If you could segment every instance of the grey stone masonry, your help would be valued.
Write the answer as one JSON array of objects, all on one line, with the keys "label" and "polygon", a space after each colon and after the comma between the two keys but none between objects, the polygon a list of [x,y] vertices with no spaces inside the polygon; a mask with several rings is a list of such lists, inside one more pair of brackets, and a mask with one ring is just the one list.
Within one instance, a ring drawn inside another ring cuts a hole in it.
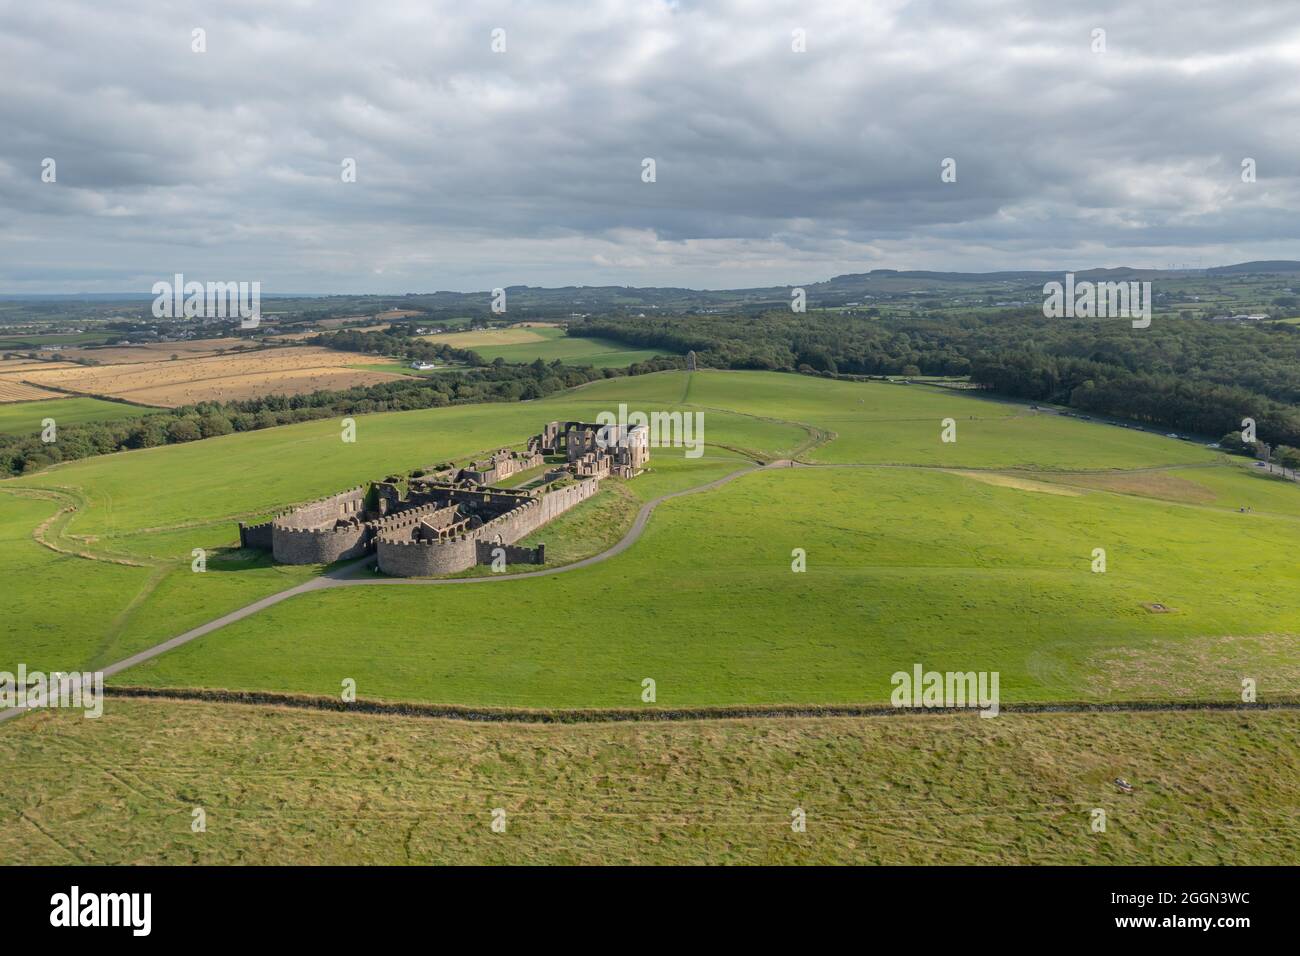
[{"label": "grey stone masonry", "polygon": [[[427,477],[372,482],[292,508],[264,523],[239,523],[240,547],[270,550],[277,562],[288,564],[326,564],[374,553],[379,570],[395,576],[431,576],[459,572],[480,563],[489,563],[500,548],[508,563],[544,563],[545,547],[525,548],[516,543],[598,492],[603,477],[632,477],[649,459],[637,429],[617,432],[622,448],[595,445],[590,425],[553,422],[529,440],[527,452],[500,451],[463,469],[442,468]],[[490,481],[544,466],[543,446],[553,453],[563,449],[569,463],[548,472],[542,486],[524,490],[493,487]],[[403,484],[410,484],[403,499]]]}]

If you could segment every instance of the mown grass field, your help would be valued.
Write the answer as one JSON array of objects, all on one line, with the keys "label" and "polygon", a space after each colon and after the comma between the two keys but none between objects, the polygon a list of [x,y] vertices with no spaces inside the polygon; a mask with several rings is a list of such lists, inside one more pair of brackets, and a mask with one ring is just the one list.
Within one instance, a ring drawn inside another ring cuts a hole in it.
[{"label": "mown grass field", "polygon": [[[87,497],[86,512],[78,517],[75,530],[82,534],[116,535],[260,515],[292,503],[311,500],[375,478],[507,445],[519,445],[551,419],[594,415],[610,403],[552,399],[529,403],[466,406],[365,416],[356,419],[356,441],[342,442],[341,421],[323,420],[71,462],[12,482],[13,487],[74,488]],[[796,425],[761,421],[735,412],[711,416],[709,439],[776,453],[793,449],[807,438],[807,431]],[[664,459],[682,458],[681,450],[669,449]]]},{"label": "mown grass field", "polygon": [[[215,704],[110,700],[98,721],[46,711],[0,729],[0,763],[22,771],[0,776],[0,858],[31,864],[666,864],[1289,864],[1300,858],[1299,716],[1295,712],[1006,715],[754,720],[625,725],[490,725]],[[190,831],[195,807],[205,810],[207,832]],[[505,810],[506,832],[491,832],[492,810]],[[1120,776],[1135,784],[1134,794],[1122,794],[1110,782]],[[793,809],[806,813],[806,832],[791,830]],[[1106,812],[1105,833],[1091,830],[1094,809]]]},{"label": "mown grass field", "polygon": [[441,374],[460,368],[457,366],[442,366],[432,369],[419,370],[412,368],[409,362],[395,361],[354,364],[347,366],[350,368],[418,377],[424,377]]},{"label": "mown grass field", "polygon": [[136,418],[150,410],[135,406],[85,397],[68,397],[46,400],[5,404],[0,404],[0,434],[25,434],[41,432],[43,419],[54,418],[57,427],[97,422]]},{"label": "mown grass field", "polygon": [[510,364],[526,364],[541,358],[548,363],[557,360],[572,366],[623,367],[666,353],[652,349],[634,349],[624,344],[598,338],[565,336],[563,328],[538,327],[505,329],[436,334],[424,338],[476,352],[488,361],[500,358]]}]

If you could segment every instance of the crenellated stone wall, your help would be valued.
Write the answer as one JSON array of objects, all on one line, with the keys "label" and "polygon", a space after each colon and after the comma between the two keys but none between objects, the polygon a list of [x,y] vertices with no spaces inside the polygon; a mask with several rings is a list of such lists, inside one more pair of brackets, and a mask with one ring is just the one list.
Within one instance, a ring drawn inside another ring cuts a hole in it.
[{"label": "crenellated stone wall", "polygon": [[540,544],[535,548],[531,548],[514,545],[497,544],[493,542],[483,541],[476,541],[477,565],[491,565],[498,549],[504,550],[504,557],[506,565],[519,564],[535,564],[539,565],[545,563],[545,544]]},{"label": "crenellated stone wall", "polygon": [[340,493],[305,504],[275,518],[273,522],[277,527],[288,528],[322,528],[333,525],[338,519],[363,518],[368,487],[363,485]]},{"label": "crenellated stone wall", "polygon": [[[305,504],[273,519],[271,550],[276,561],[285,564],[326,564],[363,555],[367,552],[373,532],[364,522],[367,486],[361,486]],[[339,522],[348,522],[340,527]]]},{"label": "crenellated stone wall", "polygon": [[[543,445],[577,439],[572,423],[550,423],[543,434],[529,439],[527,452],[502,451],[459,472],[456,481],[446,481],[452,466],[441,467],[436,475],[412,479],[403,500],[404,479],[394,478],[361,486],[293,508],[265,523],[238,523],[241,547],[269,549],[277,562],[288,564],[328,564],[376,552],[379,569],[398,576],[431,576],[463,570],[479,562],[490,562],[493,548],[505,547],[508,563],[544,563],[544,547],[522,548],[515,543],[594,494],[610,468],[558,488],[551,485],[526,491],[485,486],[479,479],[516,473],[545,464],[541,452]],[[574,468],[550,472],[548,480],[572,474]]]},{"label": "crenellated stone wall", "polygon": [[362,523],[334,529],[273,527],[273,542],[272,553],[277,562],[285,564],[326,564],[361,556],[368,552],[373,533],[373,529]]},{"label": "crenellated stone wall", "polygon": [[[516,506],[463,535],[443,540],[419,540],[382,534],[376,540],[377,561],[381,571],[394,576],[421,577],[452,573],[464,570],[480,562],[480,543],[487,547],[489,562],[491,546],[512,545],[559,515],[594,495],[599,489],[600,479],[587,479],[537,497],[526,495],[508,496],[519,500]],[[516,549],[517,554],[535,554],[533,549]],[[492,492],[470,492],[474,495],[488,494]]]},{"label": "crenellated stone wall", "polygon": [[483,485],[492,485],[511,476],[544,465],[544,459],[538,447],[530,440],[528,452],[513,452],[508,449],[501,449],[485,460],[472,462],[458,474],[462,480],[470,480]]},{"label": "crenellated stone wall", "polygon": [[261,523],[250,525],[240,521],[239,526],[240,548],[255,548],[265,550],[271,550],[273,546],[272,530],[273,522],[269,521]]}]

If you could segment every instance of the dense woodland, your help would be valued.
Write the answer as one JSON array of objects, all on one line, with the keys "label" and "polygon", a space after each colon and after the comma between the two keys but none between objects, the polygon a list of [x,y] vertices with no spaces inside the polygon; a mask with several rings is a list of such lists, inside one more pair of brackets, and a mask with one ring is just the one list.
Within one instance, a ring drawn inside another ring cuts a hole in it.
[{"label": "dense woodland", "polygon": [[1300,328],[1282,324],[1250,326],[1157,315],[1148,329],[1133,329],[1127,320],[1048,319],[1021,311],[982,316],[871,319],[830,313],[769,312],[753,317],[730,315],[590,320],[572,328],[573,333],[602,337],[645,348],[659,348],[681,353],[694,349],[701,365],[718,368],[791,370],[828,375],[970,375],[973,381],[1007,395],[1064,405],[1215,437],[1240,427],[1243,417],[1256,419],[1259,439],[1273,444],[1300,445]]}]

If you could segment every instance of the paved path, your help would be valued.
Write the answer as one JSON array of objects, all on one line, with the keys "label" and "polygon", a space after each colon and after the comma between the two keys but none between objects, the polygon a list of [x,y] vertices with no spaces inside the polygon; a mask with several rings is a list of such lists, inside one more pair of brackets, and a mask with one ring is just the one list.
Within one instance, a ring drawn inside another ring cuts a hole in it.
[{"label": "paved path", "polygon": [[[102,672],[105,679],[290,598],[321,589],[346,586],[387,585],[454,585],[481,584],[566,573],[605,561],[625,551],[639,539],[651,514],[660,503],[670,499],[715,489],[743,475],[761,470],[792,465],[787,459],[743,468],[706,484],[660,496],[641,506],[630,530],[615,544],[603,552],[564,566],[539,571],[466,578],[446,578],[438,579],[371,577],[361,573],[373,563],[372,555],[332,569],[319,577],[261,599],[103,668]],[[0,723],[28,712],[27,707],[13,707],[0,712]]]},{"label": "paved path", "polygon": [[1300,482],[1300,472],[1285,468],[1275,463],[1269,462],[1264,467],[1268,473],[1293,481]]},{"label": "paved path", "polygon": [[[358,575],[358,571],[373,564],[374,559],[370,556],[343,569],[331,580],[317,586],[326,587],[356,585],[449,585],[479,583],[540,577],[569,572],[605,561],[625,551],[639,539],[652,512],[663,501],[714,489],[752,472],[791,465],[790,460],[779,460],[760,466],[753,466],[741,469],[706,484],[660,496],[642,506],[628,532],[615,544],[603,552],[563,566],[540,571],[500,574],[469,578],[425,578],[367,577]],[[325,581],[328,575],[316,581]]]},{"label": "paved path", "polygon": [[[370,555],[333,569],[304,583],[261,599],[103,668],[105,679],[290,598],[317,590],[336,587],[395,585],[436,586],[482,584],[567,573],[608,560],[630,548],[641,536],[650,516],[658,505],[667,500],[715,489],[744,475],[763,470],[785,467],[914,467],[871,464],[838,464],[812,465],[784,459],[743,468],[703,485],[659,496],[641,507],[630,529],[619,541],[605,551],[570,564],[545,570],[464,578],[402,578],[370,576],[368,569],[373,566],[374,557]],[[1150,708],[1143,704],[1121,704],[1108,708],[1104,705],[1021,705],[1023,710],[1033,707],[1070,712],[1088,711],[1100,709],[1206,709],[1204,702],[1183,705],[1171,704],[1158,708]],[[206,699],[203,691],[173,691],[159,689],[155,696],[182,699]],[[771,716],[829,714],[829,710],[791,711],[775,709]],[[466,711],[467,719],[503,719],[498,713],[486,711]],[[27,712],[27,708],[15,707],[0,712],[0,723]],[[296,699],[287,696],[267,694],[267,702],[285,703]],[[684,711],[681,719],[697,719],[711,715],[704,712]],[[763,712],[732,713],[725,716],[765,716]],[[148,694],[133,688],[128,692],[131,696]],[[1256,705],[1240,705],[1239,710],[1254,709]],[[1136,470],[1162,470],[1166,465]],[[608,719],[644,719],[648,718],[609,717]],[[537,716],[529,715],[521,719],[538,720]],[[1289,703],[1280,705],[1289,708],[1297,706]],[[674,719],[661,716],[649,719]],[[1209,705],[1219,710],[1223,705]],[[458,716],[448,712],[441,716]]]}]

